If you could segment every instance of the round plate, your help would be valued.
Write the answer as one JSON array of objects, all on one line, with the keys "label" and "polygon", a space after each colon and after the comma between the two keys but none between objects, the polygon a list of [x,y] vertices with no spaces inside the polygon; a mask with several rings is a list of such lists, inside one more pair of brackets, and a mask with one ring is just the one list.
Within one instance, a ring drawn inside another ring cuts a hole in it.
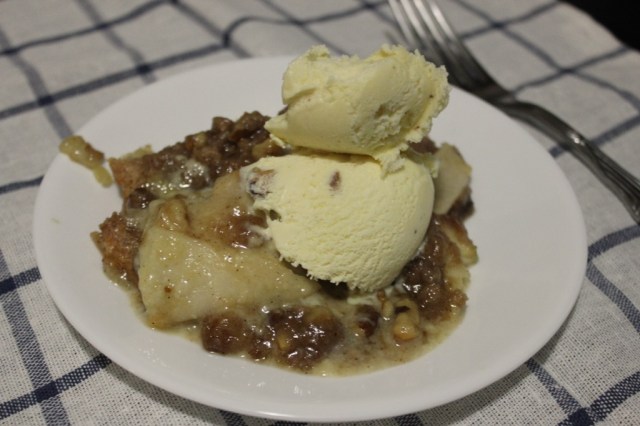
[{"label": "round plate", "polygon": [[[217,408],[255,416],[302,421],[352,421],[393,416],[426,409],[466,396],[507,375],[539,350],[559,328],[575,303],[586,268],[586,236],[581,212],[569,184],[553,160],[529,134],[504,115],[473,96],[453,88],[448,108],[436,119],[431,136],[437,141],[454,143],[473,167],[472,188],[476,211],[467,223],[470,235],[479,248],[480,262],[472,268],[468,310],[462,324],[438,348],[411,362],[369,374],[338,378],[306,376],[236,358],[208,354],[197,344],[182,337],[149,329],[136,315],[126,292],[109,282],[102,272],[100,255],[88,235],[107,217],[122,204],[115,187],[103,189],[88,171],[58,154],[42,182],[35,206],[34,239],[39,268],[56,305],[73,326],[102,353],[133,374],[172,393]],[[281,107],[280,92],[281,76],[291,58],[265,58],[224,63],[188,72],[153,84],[110,106],[77,132],[109,156],[119,156],[148,143],[157,149],[183,139],[185,135],[209,128],[212,116],[221,115],[236,119],[245,111],[257,110],[273,116]]]}]

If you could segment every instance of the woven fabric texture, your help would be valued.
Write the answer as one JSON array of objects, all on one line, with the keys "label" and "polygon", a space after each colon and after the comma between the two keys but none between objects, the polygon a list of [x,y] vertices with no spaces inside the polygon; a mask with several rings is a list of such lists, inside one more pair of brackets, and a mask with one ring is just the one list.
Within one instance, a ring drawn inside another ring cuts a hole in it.
[{"label": "woven fabric texture", "polygon": [[[223,411],[178,397],[132,375],[93,348],[64,318],[50,298],[36,263],[32,239],[33,206],[43,177],[62,140],[115,101],[161,79],[205,65],[252,57],[299,54],[316,44],[326,44],[334,53],[367,55],[383,44],[399,39],[386,1],[372,0],[239,0],[130,0],[0,0],[0,276],[0,424],[176,424],[269,425],[277,422]],[[579,161],[552,141],[529,129],[566,175],[580,203],[586,222],[589,258],[581,291],[571,315],[550,342],[515,371],[479,392],[437,408],[367,423],[382,425],[491,424],[640,424],[640,229],[617,200]],[[468,45],[494,76],[520,98],[541,104],[574,126],[635,175],[640,175],[640,53],[622,44],[591,17],[569,5],[555,0],[442,0],[441,4]]]}]

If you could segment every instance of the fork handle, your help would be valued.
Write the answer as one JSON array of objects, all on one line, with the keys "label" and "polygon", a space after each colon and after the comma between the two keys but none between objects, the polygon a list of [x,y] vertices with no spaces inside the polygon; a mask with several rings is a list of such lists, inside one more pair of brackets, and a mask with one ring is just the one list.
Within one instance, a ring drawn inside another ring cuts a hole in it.
[{"label": "fork handle", "polygon": [[511,116],[528,123],[548,136],[564,148],[571,152],[597,176],[621,201],[636,222],[640,224],[640,181],[603,152],[594,144],[565,122],[549,111],[537,105],[525,102],[515,101],[499,102],[495,106]]}]

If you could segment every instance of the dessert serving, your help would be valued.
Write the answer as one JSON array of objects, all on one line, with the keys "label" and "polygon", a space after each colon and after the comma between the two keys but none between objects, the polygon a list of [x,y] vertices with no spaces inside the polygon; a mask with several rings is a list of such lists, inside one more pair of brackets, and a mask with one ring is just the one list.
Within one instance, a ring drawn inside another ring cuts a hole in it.
[{"label": "dessert serving", "polygon": [[469,280],[468,267],[477,261],[476,250],[462,222],[471,213],[470,168],[455,147],[445,144],[438,146],[428,138],[432,120],[447,104],[448,90],[445,71],[400,47],[384,46],[368,58],[331,57],[325,47],[317,46],[292,62],[284,74],[282,91],[285,109],[272,119],[254,111],[235,119],[215,117],[209,130],[186,136],[182,141],[156,152],[144,147],[122,157],[108,160],[123,199],[122,208],[104,220],[92,237],[101,253],[106,274],[131,290],[144,321],[156,329],[182,332],[199,341],[205,350],[219,354],[234,355],[311,374],[356,374],[411,360],[440,342],[462,318],[466,303],[465,289]]}]

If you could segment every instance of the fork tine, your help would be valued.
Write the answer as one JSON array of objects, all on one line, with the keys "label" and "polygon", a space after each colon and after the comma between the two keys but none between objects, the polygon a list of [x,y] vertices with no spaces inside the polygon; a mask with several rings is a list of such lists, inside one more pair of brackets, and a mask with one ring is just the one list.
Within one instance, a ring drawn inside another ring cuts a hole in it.
[{"label": "fork tine", "polygon": [[429,40],[432,51],[439,59],[439,63],[445,65],[452,79],[457,84],[465,87],[473,83],[466,71],[465,67],[460,62],[455,54],[451,54],[449,50],[449,45],[447,35],[440,26],[434,15],[431,13],[431,9],[427,7],[419,0],[400,0],[408,14],[410,9],[414,12],[410,15],[410,20],[418,35]]},{"label": "fork tine", "polygon": [[450,79],[454,84],[469,89],[491,84],[493,80],[467,49],[450,25],[436,2],[432,0],[389,0],[390,7],[404,38],[415,47],[423,51],[431,61],[445,66],[449,73]]},{"label": "fork tine", "polygon": [[408,43],[412,47],[421,51],[428,56],[431,61],[440,64],[445,64],[444,59],[438,49],[437,44],[430,33],[424,29],[424,27],[417,18],[415,10],[408,1],[400,0],[389,0],[388,3],[402,36]]},{"label": "fork tine", "polygon": [[469,77],[459,65],[451,59],[444,44],[446,37],[440,33],[438,25],[434,22],[434,18],[420,2],[415,0],[389,0],[389,4],[403,36],[408,43],[422,52],[428,59],[437,64],[444,65],[449,72],[449,80],[456,85],[463,87],[467,87],[473,83]]},{"label": "fork tine", "polygon": [[466,73],[476,81],[485,84],[493,82],[492,78],[485,70],[468,49],[457,34],[453,29],[445,15],[435,0],[414,0],[418,9],[425,15],[429,15],[434,19],[425,19],[425,23],[442,38],[438,39],[440,43],[450,49],[453,53],[446,56],[452,57]]}]

